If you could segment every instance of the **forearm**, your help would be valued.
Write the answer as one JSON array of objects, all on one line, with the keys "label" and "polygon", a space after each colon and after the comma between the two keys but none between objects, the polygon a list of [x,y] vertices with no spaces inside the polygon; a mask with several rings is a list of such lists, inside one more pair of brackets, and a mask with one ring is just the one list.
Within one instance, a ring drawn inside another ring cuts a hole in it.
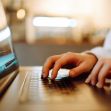
[{"label": "forearm", "polygon": [[109,49],[102,47],[98,47],[94,48],[87,52],[89,52],[93,54],[98,58],[105,57],[111,57],[111,49]]},{"label": "forearm", "polygon": [[98,59],[101,57],[111,57],[111,32],[110,30],[106,36],[106,38],[104,42],[103,47],[98,47],[94,48],[87,52],[94,54]]}]

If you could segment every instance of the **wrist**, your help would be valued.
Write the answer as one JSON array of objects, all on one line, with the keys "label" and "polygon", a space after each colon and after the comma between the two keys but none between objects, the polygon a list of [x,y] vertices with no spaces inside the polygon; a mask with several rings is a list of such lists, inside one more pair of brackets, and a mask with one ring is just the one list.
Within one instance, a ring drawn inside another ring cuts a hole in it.
[{"label": "wrist", "polygon": [[82,54],[86,54],[87,55],[96,63],[98,60],[97,56],[94,54],[88,51],[84,52],[82,52]]}]

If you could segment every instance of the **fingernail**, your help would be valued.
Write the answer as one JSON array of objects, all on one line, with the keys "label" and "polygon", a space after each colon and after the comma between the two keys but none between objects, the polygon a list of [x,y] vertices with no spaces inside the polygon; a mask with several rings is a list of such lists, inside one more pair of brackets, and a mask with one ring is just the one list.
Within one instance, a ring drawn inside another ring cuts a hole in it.
[{"label": "fingernail", "polygon": [[95,82],[93,80],[91,84],[94,86],[95,84]]},{"label": "fingernail", "polygon": [[89,83],[88,78],[87,80],[86,78],[85,83]]},{"label": "fingernail", "polygon": [[99,83],[98,83],[95,85],[99,88],[102,88],[102,85]]},{"label": "fingernail", "polygon": [[46,76],[44,72],[42,75],[43,78],[46,78]]}]

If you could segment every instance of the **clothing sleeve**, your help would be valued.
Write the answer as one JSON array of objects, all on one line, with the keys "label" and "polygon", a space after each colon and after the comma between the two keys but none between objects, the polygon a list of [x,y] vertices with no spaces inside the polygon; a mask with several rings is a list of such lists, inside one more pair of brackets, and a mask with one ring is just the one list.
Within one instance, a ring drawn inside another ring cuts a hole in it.
[{"label": "clothing sleeve", "polygon": [[91,49],[93,50],[87,51],[90,53],[94,54],[97,58],[104,57],[111,57],[111,31],[107,34],[103,47],[98,47]]}]

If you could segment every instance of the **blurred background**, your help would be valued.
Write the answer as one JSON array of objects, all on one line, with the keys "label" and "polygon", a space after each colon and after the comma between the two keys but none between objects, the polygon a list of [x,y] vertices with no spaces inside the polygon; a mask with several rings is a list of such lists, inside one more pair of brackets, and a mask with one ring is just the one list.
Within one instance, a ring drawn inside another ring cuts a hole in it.
[{"label": "blurred background", "polygon": [[39,43],[42,44],[75,44],[81,44],[88,43],[97,45],[102,43],[105,37],[105,36],[110,28],[111,24],[111,16],[110,12],[111,8],[111,0],[58,0],[7,0],[2,0],[4,6],[7,13],[7,18],[13,33],[13,40],[16,42],[25,42],[31,44]]},{"label": "blurred background", "polygon": [[[62,53],[66,51],[75,51],[79,52],[85,50],[87,50],[93,47],[98,45],[102,45],[105,38],[111,26],[111,12],[110,14],[111,6],[111,0],[2,0],[7,16],[8,23],[10,26],[12,31],[14,44],[15,43],[22,43],[22,45],[26,44],[30,45],[34,44],[38,45],[42,49],[37,49],[41,52],[42,51],[46,51],[43,53],[39,53],[45,56],[43,60],[39,59],[38,58],[38,63],[43,64],[43,62],[47,57],[56,53]],[[35,59],[32,60],[28,62],[29,57],[25,63],[31,65],[36,65],[35,60]],[[21,59],[21,64],[24,64],[23,59]],[[22,47],[20,44],[21,49],[22,50],[23,45]],[[18,53],[19,56],[22,53]],[[18,51],[20,48],[17,47]],[[26,49],[28,51],[29,49],[30,48]],[[46,47],[47,51],[45,50]],[[21,52],[24,53],[24,51]]]}]

